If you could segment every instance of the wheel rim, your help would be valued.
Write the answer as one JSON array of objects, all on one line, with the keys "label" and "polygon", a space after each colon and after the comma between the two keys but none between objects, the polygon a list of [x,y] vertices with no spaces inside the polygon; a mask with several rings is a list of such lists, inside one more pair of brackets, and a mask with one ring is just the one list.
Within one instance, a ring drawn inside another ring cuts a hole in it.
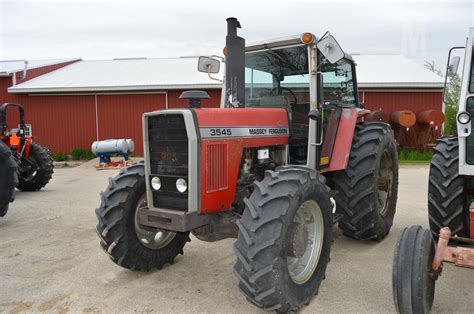
[{"label": "wheel rim", "polygon": [[307,200],[299,207],[295,215],[292,226],[290,229],[290,234],[288,247],[287,262],[289,273],[292,280],[297,284],[304,284],[311,278],[318,264],[323,244],[324,232],[324,224],[322,212],[318,204],[313,200]]},{"label": "wheel rim", "polygon": [[391,155],[389,151],[385,150],[382,156],[380,163],[377,180],[377,191],[376,196],[379,209],[379,213],[383,216],[385,216],[389,213],[390,209],[390,203],[392,194],[393,180],[393,164]]},{"label": "wheel rim", "polygon": [[24,172],[23,179],[26,181],[30,181],[34,179],[37,173],[39,166],[38,168],[38,164],[33,156],[28,157],[28,161],[33,165],[28,170]]},{"label": "wheel rim", "polygon": [[172,241],[176,235],[176,233],[171,231],[167,231],[155,228],[150,228],[143,226],[139,224],[139,220],[138,209],[148,209],[146,195],[145,193],[140,199],[136,208],[135,213],[134,222],[135,232],[140,243],[146,247],[152,249],[159,249],[164,247]]}]

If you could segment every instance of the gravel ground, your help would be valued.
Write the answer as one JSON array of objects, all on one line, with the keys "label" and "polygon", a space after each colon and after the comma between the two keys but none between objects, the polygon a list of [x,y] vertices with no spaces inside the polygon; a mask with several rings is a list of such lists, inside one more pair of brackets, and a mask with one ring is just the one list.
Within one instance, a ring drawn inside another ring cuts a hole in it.
[{"label": "gravel ground", "polygon": [[[237,281],[231,270],[235,260],[232,248],[233,239],[212,243],[201,242],[194,238],[185,248],[185,256],[178,256],[174,264],[161,270],[147,273],[132,272],[115,265],[100,248],[98,238],[95,233],[96,218],[94,212],[99,202],[99,192],[105,189],[108,177],[117,174],[116,170],[96,171],[89,163],[75,168],[57,169],[52,181],[45,189],[34,193],[19,192],[7,215],[0,222],[0,312],[39,311],[62,312],[133,312],[260,312],[246,301],[237,289]],[[344,237],[338,229],[334,228],[335,239],[326,278],[321,287],[319,294],[303,311],[307,313],[318,312],[394,312],[391,277],[393,250],[398,235],[403,227],[413,224],[427,225],[426,201],[428,168],[424,166],[402,166],[400,170],[400,187],[396,217],[392,231],[386,239],[380,243],[355,241]],[[446,265],[442,277],[438,280],[433,312],[472,312],[474,308],[472,289],[474,285],[474,271]]]}]

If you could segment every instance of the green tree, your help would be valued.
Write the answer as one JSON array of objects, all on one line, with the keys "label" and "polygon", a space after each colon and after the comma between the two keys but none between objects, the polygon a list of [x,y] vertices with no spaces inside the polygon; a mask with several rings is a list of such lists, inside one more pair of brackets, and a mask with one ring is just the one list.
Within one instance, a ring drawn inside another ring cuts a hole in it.
[{"label": "green tree", "polygon": [[[444,95],[445,111],[445,116],[444,133],[448,135],[457,135],[456,117],[461,87],[461,81],[460,76],[456,74],[452,77],[448,79],[445,89]],[[431,62],[425,61],[425,68],[442,77],[444,77],[443,72],[435,67],[434,61]]]}]

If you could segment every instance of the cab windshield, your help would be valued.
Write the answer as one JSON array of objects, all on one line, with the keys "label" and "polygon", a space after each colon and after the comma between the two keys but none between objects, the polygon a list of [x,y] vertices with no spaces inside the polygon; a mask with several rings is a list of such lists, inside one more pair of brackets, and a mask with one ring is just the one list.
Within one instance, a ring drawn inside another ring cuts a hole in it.
[{"label": "cab windshield", "polygon": [[246,107],[289,107],[293,104],[302,103],[309,103],[308,49],[305,45],[287,48],[261,51],[253,53],[246,53],[245,81],[246,91],[245,99]]},{"label": "cab windshield", "polygon": [[[306,45],[261,51],[246,54],[245,66],[245,107],[282,107],[287,108],[289,112],[296,112],[305,113],[309,112],[309,94],[310,90],[309,81],[308,50]],[[355,105],[356,99],[352,63],[348,59],[343,59],[334,64],[330,63],[323,58],[320,70],[323,74],[323,101],[346,107]]]}]

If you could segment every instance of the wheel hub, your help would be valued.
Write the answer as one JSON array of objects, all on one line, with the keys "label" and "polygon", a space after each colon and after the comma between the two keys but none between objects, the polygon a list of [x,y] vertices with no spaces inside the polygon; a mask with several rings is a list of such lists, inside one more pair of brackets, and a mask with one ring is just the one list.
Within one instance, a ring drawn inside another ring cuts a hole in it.
[{"label": "wheel hub", "polygon": [[377,191],[376,195],[378,203],[379,211],[382,216],[386,216],[390,210],[390,204],[392,195],[393,179],[393,162],[389,151],[384,151],[383,155],[380,162],[379,170],[377,180]]},{"label": "wheel hub", "polygon": [[174,238],[176,236],[176,232],[169,231],[156,228],[147,227],[139,224],[139,220],[138,209],[144,209],[148,208],[146,197],[145,193],[140,199],[136,208],[135,213],[134,222],[135,232],[139,241],[146,247],[152,249],[159,249],[164,247],[170,243]]},{"label": "wheel hub", "polygon": [[317,202],[313,200],[307,200],[298,208],[289,231],[288,242],[287,261],[288,269],[291,279],[297,284],[304,284],[311,278],[315,271],[318,264],[323,245],[324,235],[324,222],[322,212]]},{"label": "wheel hub", "polygon": [[297,223],[293,223],[292,230],[290,234],[290,239],[288,253],[289,256],[299,258],[303,256],[306,250],[308,241],[308,231],[305,224]]}]

